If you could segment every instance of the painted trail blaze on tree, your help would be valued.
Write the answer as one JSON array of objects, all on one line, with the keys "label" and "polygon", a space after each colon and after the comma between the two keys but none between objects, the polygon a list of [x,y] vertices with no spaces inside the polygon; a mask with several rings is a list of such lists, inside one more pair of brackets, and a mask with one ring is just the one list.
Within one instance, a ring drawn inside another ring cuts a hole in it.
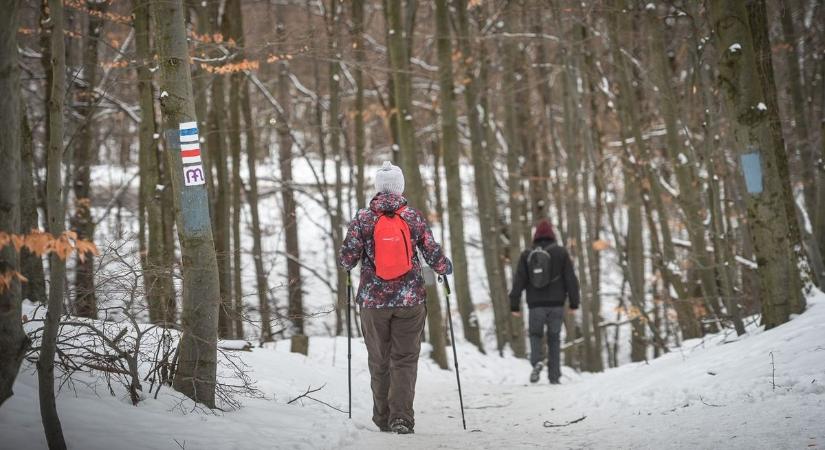
[{"label": "painted trail blaze on tree", "polygon": [[183,165],[184,181],[184,186],[195,186],[205,184],[205,173],[201,161],[201,156],[199,144],[199,138],[197,126],[197,122],[192,121],[179,124],[179,133],[181,160]]},{"label": "painted trail blaze on tree", "polygon": [[[220,298],[217,262],[209,212],[204,170],[200,164],[188,166],[184,158],[198,158],[200,154],[182,152],[200,151],[198,141],[195,107],[189,63],[189,47],[186,36],[183,0],[159,0],[151,3],[151,11],[155,22],[160,70],[160,90],[169,94],[161,96],[161,107],[165,128],[164,136],[167,143],[167,157],[175,200],[176,220],[182,255],[183,295],[181,320],[183,332],[179,346],[179,359],[173,387],[191,398],[210,407],[215,407],[218,309]],[[181,153],[179,160],[176,151]]]}]

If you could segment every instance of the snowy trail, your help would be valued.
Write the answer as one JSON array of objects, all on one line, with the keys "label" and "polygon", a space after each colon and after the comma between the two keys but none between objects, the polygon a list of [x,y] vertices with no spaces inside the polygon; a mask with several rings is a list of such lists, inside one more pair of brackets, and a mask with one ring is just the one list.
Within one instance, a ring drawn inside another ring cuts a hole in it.
[{"label": "snowy trail", "polygon": [[[595,404],[575,400],[580,393],[596,388],[596,379],[579,384],[558,387],[488,386],[488,396],[476,402],[483,408],[467,409],[468,431],[462,431],[453,389],[448,386],[428,386],[419,393],[434,400],[420,400],[425,406],[419,408],[415,436],[399,436],[375,432],[361,432],[349,448],[378,449],[394,448],[401,449],[439,448],[443,449],[564,448],[738,448],[746,449],[821,448],[825,440],[825,427],[822,416],[825,406],[822,396],[814,401],[790,402],[786,399],[772,399],[749,405],[744,404],[707,406],[700,401],[666,410],[660,408],[630,409],[601,408]],[[585,421],[558,428],[544,428],[544,421],[563,424],[585,416]]]},{"label": "snowy trail", "polygon": [[[215,414],[196,412],[174,391],[163,389],[158,399],[147,398],[137,407],[131,406],[123,392],[112,398],[104,384],[93,390],[81,383],[63,388],[57,405],[71,449],[197,449],[324,448],[394,449],[643,448],[825,449],[825,295],[818,296],[805,314],[769,332],[753,327],[745,337],[722,334],[684,343],[683,347],[648,363],[630,364],[598,374],[578,374],[565,368],[562,386],[552,386],[544,379],[537,385],[526,384],[530,365],[524,360],[480,354],[471,345],[459,344],[468,431],[462,431],[454,372],[437,369],[424,354],[420,363],[416,402],[416,434],[404,436],[378,432],[370,419],[372,405],[363,343],[356,339],[353,344],[353,419],[315,401],[287,402],[311,387],[325,386],[315,397],[341,409],[346,409],[346,339],[311,338],[309,357],[288,353],[288,342],[242,354],[266,399],[244,399],[239,411]],[[0,410],[0,449],[46,449],[38,410],[36,378],[28,366],[16,381],[15,395]],[[560,425],[584,416],[584,421],[559,428],[544,428],[544,421]]]},{"label": "snowy trail", "polygon": [[[361,433],[352,448],[617,448],[693,448],[792,449],[825,447],[825,300],[820,296],[805,314],[790,323],[769,332],[755,330],[738,340],[735,335],[717,335],[703,341],[688,341],[682,348],[651,362],[628,365],[602,374],[578,376],[568,372],[564,385],[551,387],[544,378],[538,385],[464,382],[468,432],[462,431],[457,395],[454,382],[420,383],[416,403],[417,430],[415,436],[396,436],[383,433]],[[563,427],[545,428],[543,423],[563,424],[584,417],[583,421]],[[527,378],[527,370],[519,365],[511,376]]]}]

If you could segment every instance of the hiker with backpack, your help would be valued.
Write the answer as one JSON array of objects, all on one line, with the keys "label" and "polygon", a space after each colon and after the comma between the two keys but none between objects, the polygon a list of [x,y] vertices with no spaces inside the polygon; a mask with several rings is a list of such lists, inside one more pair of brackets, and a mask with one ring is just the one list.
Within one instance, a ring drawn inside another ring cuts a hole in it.
[{"label": "hiker with backpack", "polygon": [[513,287],[509,294],[512,314],[516,316],[522,316],[520,311],[522,291],[526,291],[526,300],[529,311],[528,326],[531,349],[530,359],[533,367],[529,380],[533,383],[538,382],[543,366],[544,355],[543,342],[546,327],[547,331],[548,363],[548,375],[551,384],[560,384],[561,371],[560,360],[560,334],[565,312],[565,303],[569,298],[569,306],[571,313],[579,307],[580,295],[578,282],[569,252],[557,243],[555,234],[549,220],[544,219],[537,225],[533,239],[533,246],[521,253],[516,272],[513,278]]},{"label": "hiker with backpack", "polygon": [[361,262],[361,275],[356,301],[361,306],[361,326],[367,349],[373,399],[373,421],[381,430],[405,434],[414,432],[414,417],[413,404],[421,339],[426,317],[426,294],[419,255],[438,275],[452,274],[452,265],[436,241],[422,213],[408,206],[404,194],[404,177],[401,169],[387,161],[375,174],[375,186],[377,193],[367,208],[360,209],[350,223],[340,251],[340,263],[348,272]]}]

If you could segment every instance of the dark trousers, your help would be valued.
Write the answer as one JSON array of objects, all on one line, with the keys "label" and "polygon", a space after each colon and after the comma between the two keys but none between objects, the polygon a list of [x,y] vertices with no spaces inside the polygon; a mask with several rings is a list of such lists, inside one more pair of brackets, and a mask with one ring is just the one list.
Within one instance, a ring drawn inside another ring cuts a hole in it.
[{"label": "dark trousers", "polygon": [[421,338],[426,316],[424,304],[413,307],[393,308],[361,308],[362,329],[368,352],[368,362],[371,378],[374,405],[373,412],[373,422],[381,428],[387,427],[392,420],[402,418],[414,425],[414,414],[413,405]]},{"label": "dark trousers", "polygon": [[544,359],[544,355],[543,340],[546,328],[548,355],[548,372],[550,381],[558,381],[561,375],[560,364],[560,333],[564,318],[564,306],[558,307],[534,307],[529,310],[529,319],[528,330],[530,338],[531,350],[530,360],[533,366]]}]

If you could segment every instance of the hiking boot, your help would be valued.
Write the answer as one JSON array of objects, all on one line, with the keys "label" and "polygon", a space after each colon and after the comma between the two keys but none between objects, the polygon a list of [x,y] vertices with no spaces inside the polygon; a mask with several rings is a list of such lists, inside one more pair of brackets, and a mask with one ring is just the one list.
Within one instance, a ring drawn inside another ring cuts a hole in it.
[{"label": "hiking boot", "polygon": [[390,427],[391,431],[400,434],[414,434],[413,424],[406,420],[402,418],[397,418],[391,421]]},{"label": "hiking boot", "polygon": [[550,382],[551,385],[559,385],[561,384],[560,380],[556,379],[555,380],[551,379]]},{"label": "hiking boot", "polygon": [[538,362],[534,367],[531,373],[530,378],[530,383],[534,383],[538,382],[540,375],[541,372],[543,368],[543,364],[542,362]]}]

